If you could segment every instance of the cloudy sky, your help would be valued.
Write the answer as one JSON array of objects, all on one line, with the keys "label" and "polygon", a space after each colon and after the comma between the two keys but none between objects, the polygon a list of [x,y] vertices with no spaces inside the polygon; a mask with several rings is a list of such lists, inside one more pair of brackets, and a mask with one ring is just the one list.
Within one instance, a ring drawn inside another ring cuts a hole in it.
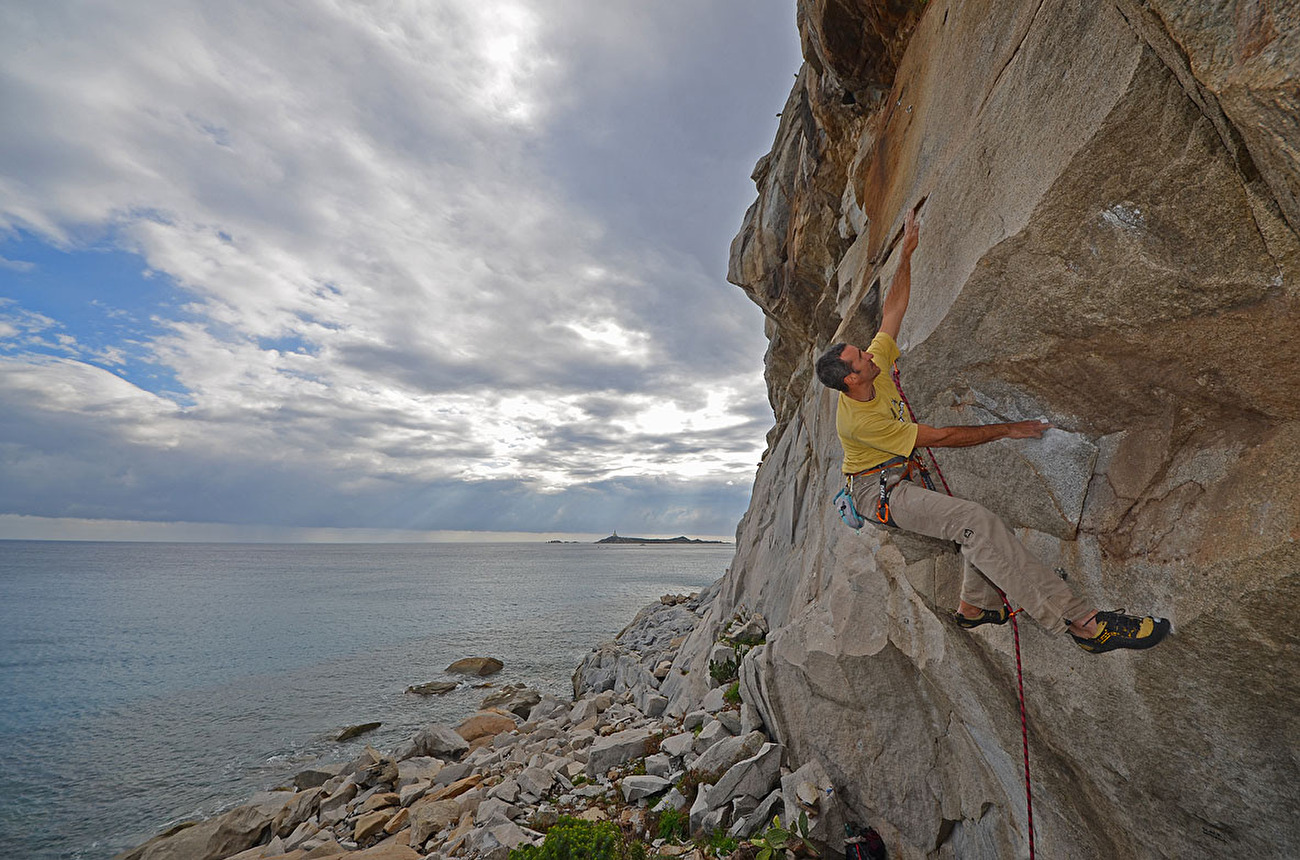
[{"label": "cloudy sky", "polygon": [[60,2],[11,0],[0,6],[0,454],[0,537],[393,535],[391,530],[730,535],[745,506],[771,417],[762,381],[762,314],[725,280],[727,247],[755,193],[748,173],[770,144],[800,56],[791,0],[349,0]]}]

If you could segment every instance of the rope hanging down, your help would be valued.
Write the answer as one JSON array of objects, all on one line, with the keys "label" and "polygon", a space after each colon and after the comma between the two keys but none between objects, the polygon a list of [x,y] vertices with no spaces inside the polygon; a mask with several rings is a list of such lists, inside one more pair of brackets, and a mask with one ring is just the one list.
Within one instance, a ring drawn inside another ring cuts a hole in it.
[{"label": "rope hanging down", "polygon": [[[1012,626],[1015,650],[1020,712],[1022,723],[1022,743],[1023,749],[1028,831],[1029,854],[1030,860],[1035,860],[1035,847],[1032,808],[1032,800],[1027,719],[1023,686],[1023,674],[1019,634],[1016,616],[1020,610],[1013,609],[1001,588],[993,584],[1008,611]],[[896,361],[892,369],[892,379],[913,423],[919,423],[901,384],[900,372]],[[945,479],[933,450],[927,446],[926,450],[945,491],[949,496],[953,495]]]}]

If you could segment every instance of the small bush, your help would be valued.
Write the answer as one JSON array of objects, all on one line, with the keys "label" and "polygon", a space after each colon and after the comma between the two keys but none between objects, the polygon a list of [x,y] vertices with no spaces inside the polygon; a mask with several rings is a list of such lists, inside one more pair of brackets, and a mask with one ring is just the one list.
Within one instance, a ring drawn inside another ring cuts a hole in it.
[{"label": "small bush", "polygon": [[701,842],[700,846],[708,856],[717,857],[725,857],[736,851],[739,846],[739,841],[733,837],[729,836],[722,830],[715,830],[709,837]]},{"label": "small bush", "polygon": [[738,667],[735,660],[729,659],[721,662],[711,661],[709,665],[710,676],[720,684],[728,682],[736,678],[738,671]]},{"label": "small bush", "polygon": [[730,685],[724,694],[724,701],[733,706],[738,706],[742,703],[739,689],[739,680]]},{"label": "small bush", "polygon": [[679,810],[668,808],[659,814],[656,830],[658,838],[673,841],[682,841],[689,838],[689,813],[685,810]]},{"label": "small bush", "polygon": [[509,860],[640,860],[645,857],[645,848],[640,842],[628,844],[617,826],[610,822],[592,822],[565,816],[559,819],[547,832],[544,842],[539,846],[522,846],[509,852]]}]

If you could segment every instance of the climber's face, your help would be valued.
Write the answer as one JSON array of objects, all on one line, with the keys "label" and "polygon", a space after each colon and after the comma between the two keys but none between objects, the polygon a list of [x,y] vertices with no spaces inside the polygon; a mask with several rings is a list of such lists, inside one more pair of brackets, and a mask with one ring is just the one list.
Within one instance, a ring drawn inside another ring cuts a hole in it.
[{"label": "climber's face", "polygon": [[855,382],[870,385],[881,370],[872,360],[872,355],[852,345],[847,345],[842,352],[840,358],[851,367],[857,379],[845,378],[850,385]]}]

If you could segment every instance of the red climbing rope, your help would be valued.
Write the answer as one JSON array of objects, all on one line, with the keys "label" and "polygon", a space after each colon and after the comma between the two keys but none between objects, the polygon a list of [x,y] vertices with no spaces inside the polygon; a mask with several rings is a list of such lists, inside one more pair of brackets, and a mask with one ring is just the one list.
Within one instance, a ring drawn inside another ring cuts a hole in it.
[{"label": "red climbing rope", "polygon": [[[1001,588],[994,585],[1008,611],[1013,630],[1020,710],[1022,722],[1022,741],[1024,760],[1029,852],[1030,860],[1035,860],[1035,848],[1032,809],[1032,799],[1027,718],[1023,686],[1023,672],[1018,627],[1016,616],[1020,610],[1013,609]],[[894,363],[892,370],[892,379],[913,423],[919,423],[902,387],[898,365]],[[945,490],[949,497],[953,495],[945,479],[933,450],[927,447],[926,451]]]}]

